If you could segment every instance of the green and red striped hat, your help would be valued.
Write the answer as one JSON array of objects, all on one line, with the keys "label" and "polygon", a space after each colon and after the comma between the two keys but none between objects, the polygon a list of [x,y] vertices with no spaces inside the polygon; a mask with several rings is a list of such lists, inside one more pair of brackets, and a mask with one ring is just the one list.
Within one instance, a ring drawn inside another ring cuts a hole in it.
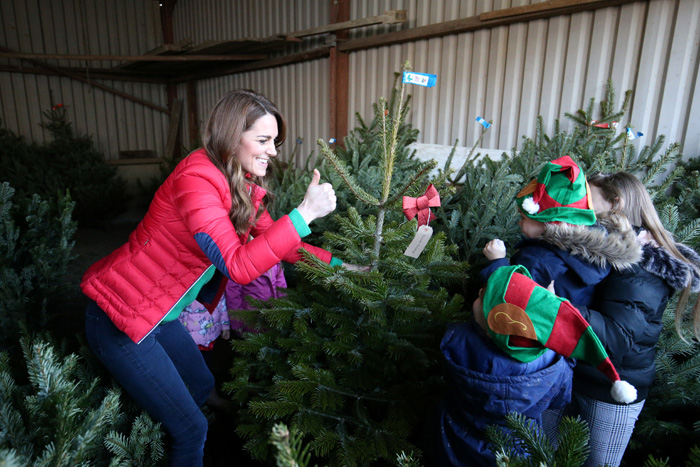
[{"label": "green and red striped hat", "polygon": [[489,278],[483,298],[483,310],[488,332],[499,348],[515,359],[524,362],[531,362],[550,349],[564,356],[587,361],[608,377],[613,382],[612,397],[619,402],[632,403],[637,397],[636,389],[628,383],[621,380],[603,345],[589,324],[575,307],[567,300],[559,297],[539,285],[532,279],[528,270],[522,265],[499,267]]},{"label": "green and red striped hat", "polygon": [[541,170],[537,179],[531,181],[516,197],[516,203],[524,215],[539,222],[563,222],[576,225],[591,225],[595,223],[596,219],[588,185],[584,173],[576,163],[568,156],[564,156],[547,163]]}]

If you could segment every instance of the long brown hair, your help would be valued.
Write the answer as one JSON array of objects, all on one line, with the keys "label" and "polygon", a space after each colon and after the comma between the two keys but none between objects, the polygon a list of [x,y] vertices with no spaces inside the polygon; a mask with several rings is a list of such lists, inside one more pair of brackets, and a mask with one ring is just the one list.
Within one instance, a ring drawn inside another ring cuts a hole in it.
[{"label": "long brown hair", "polygon": [[203,129],[203,137],[204,147],[210,160],[226,177],[229,183],[232,204],[229,216],[238,234],[246,233],[253,221],[261,214],[264,205],[268,205],[272,200],[271,192],[267,194],[257,213],[253,213],[254,207],[248,184],[252,182],[266,189],[264,178],[255,176],[247,178],[236,156],[243,135],[258,119],[267,114],[274,116],[277,122],[278,134],[274,145],[279,146],[284,142],[286,135],[286,123],[277,106],[264,96],[252,90],[236,90],[230,92],[220,99],[212,111]]},{"label": "long brown hair", "polygon": [[[602,194],[615,210],[622,212],[628,219],[632,225],[643,228],[651,234],[656,242],[673,256],[689,265],[693,270],[698,268],[680,252],[670,233],[664,228],[647,190],[643,183],[633,175],[625,172],[618,172],[610,175],[602,174],[594,174],[587,179],[589,183],[600,188]],[[682,338],[681,325],[684,311],[688,303],[691,292],[692,280],[690,272],[687,278],[686,286],[682,292],[677,305],[675,316],[676,331]],[[693,307],[693,328],[695,337],[700,340],[700,296]]]}]

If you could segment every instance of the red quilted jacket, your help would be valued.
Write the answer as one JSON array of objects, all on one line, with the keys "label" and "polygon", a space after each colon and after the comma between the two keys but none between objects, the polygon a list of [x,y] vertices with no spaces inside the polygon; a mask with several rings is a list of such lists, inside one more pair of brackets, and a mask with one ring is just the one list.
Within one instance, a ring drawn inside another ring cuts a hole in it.
[{"label": "red quilted jacket", "polygon": [[[181,301],[194,295],[213,274],[215,267],[231,279],[241,284],[248,284],[281,260],[294,263],[301,258],[298,251],[302,246],[327,263],[331,262],[331,254],[325,250],[303,243],[290,217],[286,215],[275,222],[265,210],[250,231],[242,235],[237,235],[228,215],[231,205],[231,198],[226,178],[208,159],[204,150],[200,149],[192,153],[180,162],[156,193],[146,215],[129,237],[128,242],[91,266],[83,277],[81,285],[83,292],[105,311],[117,327],[138,343],[174,308],[188,304]],[[254,199],[256,210],[265,194],[265,190],[251,183],[251,195]],[[250,234],[255,238],[247,243]]]}]

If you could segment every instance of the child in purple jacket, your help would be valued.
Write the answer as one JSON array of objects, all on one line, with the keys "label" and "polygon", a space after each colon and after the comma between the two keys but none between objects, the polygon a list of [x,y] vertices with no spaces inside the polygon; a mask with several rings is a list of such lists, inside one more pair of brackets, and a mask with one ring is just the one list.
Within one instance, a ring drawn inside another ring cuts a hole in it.
[{"label": "child in purple jacket", "polygon": [[[211,304],[206,304],[195,300],[181,312],[178,318],[199,348],[207,366],[211,366],[211,351],[217,338],[221,337],[227,341],[230,337],[230,321],[226,305],[223,287],[222,286]],[[205,402],[211,406],[226,409],[231,406],[231,402],[221,397],[214,387]]]},{"label": "child in purple jacket", "polygon": [[[230,321],[226,306],[225,297],[222,295],[215,308],[211,311],[203,304],[196,300],[186,307],[178,318],[185,327],[201,351],[206,352],[212,350],[215,341],[220,335],[223,339],[228,340],[230,336]],[[205,355],[205,362],[208,358]]]},{"label": "child in purple jacket", "polygon": [[230,329],[241,336],[244,332],[260,332],[260,330],[249,327],[242,320],[235,317],[237,312],[241,310],[249,310],[254,308],[248,299],[254,299],[265,301],[271,298],[279,298],[285,295],[282,289],[286,289],[287,285],[283,271],[282,263],[278,263],[255,280],[246,285],[242,285],[232,281],[227,282],[225,293],[226,305],[231,318]]}]

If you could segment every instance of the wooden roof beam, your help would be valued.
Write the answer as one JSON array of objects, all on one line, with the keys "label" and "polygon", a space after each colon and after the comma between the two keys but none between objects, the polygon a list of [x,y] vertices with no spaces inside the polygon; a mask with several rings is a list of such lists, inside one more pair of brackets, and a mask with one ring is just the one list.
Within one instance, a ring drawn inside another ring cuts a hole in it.
[{"label": "wooden roof beam", "polygon": [[338,45],[338,50],[347,52],[385,46],[436,37],[473,31],[511,24],[563,15],[637,2],[641,0],[553,0],[548,2],[487,12],[480,15],[388,33],[346,41]]},{"label": "wooden roof beam", "polygon": [[541,12],[549,12],[574,6],[581,6],[592,5],[597,3],[601,3],[601,0],[550,0],[540,3],[515,7],[499,10],[485,12],[479,15],[479,19],[486,21],[501,18],[526,15]]},{"label": "wooden roof beam", "polygon": [[193,61],[251,61],[268,59],[268,55],[264,54],[211,55],[138,55],[134,56],[130,55],[83,55],[61,54],[33,54],[13,52],[0,52],[0,58],[15,59],[38,60],[68,60],[91,61],[170,61],[174,62]]},{"label": "wooden roof beam", "polygon": [[[112,69],[88,68],[77,68],[61,67],[61,70],[69,72],[88,80],[111,80],[143,83],[164,84],[168,82],[167,78],[159,74],[150,74],[116,71]],[[0,65],[0,72],[19,73],[35,75],[56,76],[63,76],[63,73],[39,67],[16,66],[8,65]]]},{"label": "wooden roof beam", "polygon": [[[164,113],[169,113],[169,109],[163,107],[135,96],[126,93],[116,89],[94,82],[94,80],[87,79],[75,73],[66,70],[60,67],[53,66],[37,60],[24,59],[35,65],[52,71],[58,74],[84,83],[90,86],[121,97],[128,100],[145,106]],[[0,46],[0,52],[13,53],[13,50]]]},{"label": "wooden roof beam", "polygon": [[407,17],[406,10],[390,10],[384,12],[382,15],[334,23],[327,25],[294,32],[281,35],[289,39],[300,38],[315,35],[331,33],[375,25],[384,24],[397,24],[407,22]]},{"label": "wooden roof beam", "polygon": [[330,54],[331,47],[326,46],[294,54],[237,65],[222,67],[218,69],[209,69],[187,75],[182,74],[173,78],[168,82],[175,83],[188,81],[190,80],[207,79],[232,74],[282,66],[328,57]]}]

